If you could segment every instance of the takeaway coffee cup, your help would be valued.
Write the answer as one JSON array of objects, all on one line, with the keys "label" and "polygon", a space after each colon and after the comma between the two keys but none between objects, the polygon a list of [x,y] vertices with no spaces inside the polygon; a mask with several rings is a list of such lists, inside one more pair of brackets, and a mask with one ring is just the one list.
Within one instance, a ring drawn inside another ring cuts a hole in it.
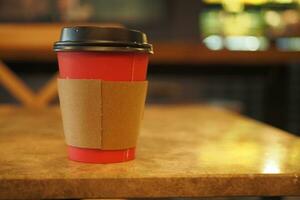
[{"label": "takeaway coffee cup", "polygon": [[90,26],[82,27],[79,26],[63,28],[60,40],[54,44],[54,49],[57,53],[59,68],[59,77],[58,82],[60,103],[62,114],[65,138],[68,146],[68,155],[71,160],[94,163],[106,163],[121,162],[131,160],[135,158],[135,148],[144,107],[147,84],[146,78],[148,61],[148,56],[153,53],[152,45],[148,44],[146,35],[143,32],[122,28],[94,27]]}]

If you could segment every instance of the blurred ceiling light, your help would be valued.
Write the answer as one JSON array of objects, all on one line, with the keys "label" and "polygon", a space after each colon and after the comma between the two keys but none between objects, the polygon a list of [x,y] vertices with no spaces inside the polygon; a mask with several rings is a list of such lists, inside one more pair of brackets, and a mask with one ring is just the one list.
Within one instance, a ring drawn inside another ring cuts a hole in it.
[{"label": "blurred ceiling light", "polygon": [[232,15],[234,14],[231,14],[225,15],[222,20],[223,20],[223,31],[224,35],[249,35],[252,33],[249,33],[250,30],[253,25],[255,18],[253,18],[253,16],[245,12],[241,13]]},{"label": "blurred ceiling light", "polygon": [[275,11],[266,11],[265,16],[265,20],[267,24],[271,26],[276,27],[280,26],[281,22],[281,19],[280,14]]},{"label": "blurred ceiling light", "polygon": [[229,36],[225,38],[225,46],[228,50],[235,51],[251,51],[266,50],[268,46],[268,42],[267,42],[266,38],[262,37],[248,36]]},{"label": "blurred ceiling light", "polygon": [[222,4],[224,8],[224,10],[228,11],[229,12],[233,12],[237,13],[238,12],[242,12],[244,9],[244,4],[243,0],[222,0]]},{"label": "blurred ceiling light", "polygon": [[277,3],[286,4],[293,3],[295,1],[293,0],[274,0],[270,2],[274,2]]},{"label": "blurred ceiling light", "polygon": [[[220,0],[204,0],[205,3],[212,4],[218,4],[222,1]],[[300,1],[300,0],[299,0],[299,1]]]},{"label": "blurred ceiling light", "polygon": [[268,0],[244,0],[245,5],[246,4],[259,5],[264,4],[268,2]]},{"label": "blurred ceiling light", "polygon": [[[300,0],[239,0],[242,4],[253,5],[261,5],[269,3],[286,4],[296,3],[300,4]],[[205,3],[210,4],[224,4],[224,1],[231,1],[229,0],[204,0]],[[232,5],[234,4],[232,2],[237,0],[232,0],[230,3]]]},{"label": "blurred ceiling light", "polygon": [[203,41],[206,47],[211,50],[219,50],[223,49],[223,40],[221,36],[217,35],[211,35],[207,37],[203,40]]},{"label": "blurred ceiling light", "polygon": [[294,10],[290,9],[291,10],[287,10],[283,12],[282,16],[285,22],[289,24],[296,24],[300,22],[299,10],[298,12],[298,10]]},{"label": "blurred ceiling light", "polygon": [[251,51],[256,51],[258,50],[260,46],[260,42],[258,38],[253,36],[249,36],[245,38],[245,45],[246,49],[247,49]]},{"label": "blurred ceiling light", "polygon": [[286,51],[300,51],[300,37],[293,37],[289,38],[280,38],[276,40],[276,45],[279,50]]}]

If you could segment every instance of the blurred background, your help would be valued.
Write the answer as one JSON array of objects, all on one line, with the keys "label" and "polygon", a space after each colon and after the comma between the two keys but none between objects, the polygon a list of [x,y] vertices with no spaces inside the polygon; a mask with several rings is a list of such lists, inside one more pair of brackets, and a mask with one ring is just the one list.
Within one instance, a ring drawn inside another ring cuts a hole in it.
[{"label": "blurred background", "polygon": [[[121,24],[127,27],[140,30],[147,33],[150,43],[154,44],[155,54],[150,58],[149,73],[150,84],[147,104],[182,104],[199,103],[222,106],[291,132],[300,135],[300,53],[300,0],[294,0],[178,0],[74,0],[0,0],[0,103],[10,103],[28,106],[38,104],[45,106],[58,103],[55,85],[55,75],[58,69],[55,55],[52,51],[53,42],[58,40],[61,27],[69,25],[102,24],[117,25]],[[39,103],[33,102],[31,96],[37,94]]]}]

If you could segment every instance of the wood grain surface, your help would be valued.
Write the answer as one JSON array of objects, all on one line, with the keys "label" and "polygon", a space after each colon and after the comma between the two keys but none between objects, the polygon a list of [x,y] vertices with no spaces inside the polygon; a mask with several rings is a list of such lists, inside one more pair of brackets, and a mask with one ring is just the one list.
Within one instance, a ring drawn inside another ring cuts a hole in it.
[{"label": "wood grain surface", "polygon": [[193,197],[216,196],[269,196],[300,195],[300,138],[261,123],[221,109],[212,107],[191,105],[192,106],[158,106],[148,107],[145,112],[144,124],[138,144],[136,160],[124,163],[103,165],[99,164],[87,164],[75,162],[68,160],[63,135],[60,112],[57,107],[36,110],[4,106],[0,107],[0,145],[1,149],[0,164],[0,199],[87,198],[122,198],[145,197]]}]

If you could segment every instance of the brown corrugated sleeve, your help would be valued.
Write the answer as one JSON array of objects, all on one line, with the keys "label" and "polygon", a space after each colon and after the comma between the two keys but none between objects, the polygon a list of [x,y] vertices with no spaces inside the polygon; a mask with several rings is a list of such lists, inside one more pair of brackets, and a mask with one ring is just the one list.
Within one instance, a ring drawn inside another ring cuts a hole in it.
[{"label": "brown corrugated sleeve", "polygon": [[74,79],[58,79],[58,86],[65,136],[67,144],[78,147],[99,149],[108,150],[114,150],[135,147],[141,123],[144,108],[147,86],[147,81],[131,82],[117,82],[96,80]]}]

